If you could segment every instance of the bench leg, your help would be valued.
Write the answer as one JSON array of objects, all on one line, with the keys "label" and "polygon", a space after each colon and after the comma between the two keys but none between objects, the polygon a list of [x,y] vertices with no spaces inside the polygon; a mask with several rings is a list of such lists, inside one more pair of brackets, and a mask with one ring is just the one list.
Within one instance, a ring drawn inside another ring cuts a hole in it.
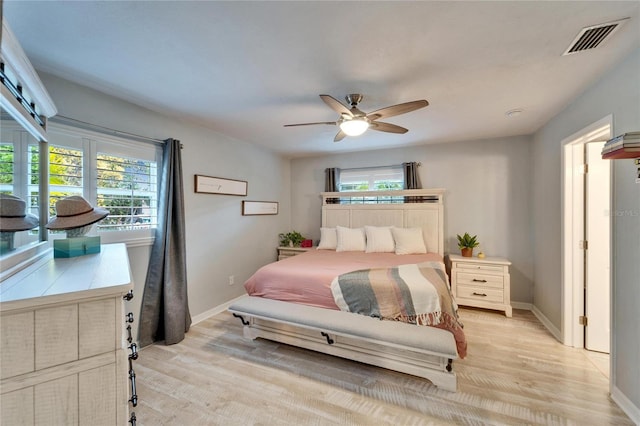
[{"label": "bench leg", "polygon": [[252,340],[254,340],[258,337],[258,333],[249,325],[245,325],[243,328],[243,334],[244,338]]}]

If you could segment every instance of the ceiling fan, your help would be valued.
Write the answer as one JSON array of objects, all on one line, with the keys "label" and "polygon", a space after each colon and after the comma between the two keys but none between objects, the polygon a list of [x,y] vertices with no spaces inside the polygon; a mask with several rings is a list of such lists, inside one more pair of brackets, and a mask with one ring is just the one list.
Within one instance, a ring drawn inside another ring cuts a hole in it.
[{"label": "ceiling fan", "polygon": [[395,105],[376,110],[370,113],[366,113],[358,109],[357,106],[364,97],[360,94],[349,94],[344,98],[351,107],[349,108],[331,96],[329,95],[319,95],[326,104],[340,115],[337,121],[320,122],[293,124],[284,125],[284,127],[288,127],[314,125],[324,124],[329,125],[337,125],[341,128],[334,139],[334,143],[340,141],[347,136],[357,136],[362,134],[369,129],[385,132],[402,134],[406,133],[408,129],[393,124],[377,121],[377,120],[394,116],[410,112],[430,105],[427,100],[419,100]]}]

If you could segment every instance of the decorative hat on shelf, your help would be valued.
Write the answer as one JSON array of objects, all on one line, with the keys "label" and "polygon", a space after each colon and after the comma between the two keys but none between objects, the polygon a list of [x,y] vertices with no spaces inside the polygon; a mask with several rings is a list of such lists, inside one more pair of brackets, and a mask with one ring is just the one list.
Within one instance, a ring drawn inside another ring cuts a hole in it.
[{"label": "decorative hat on shelf", "polygon": [[18,197],[7,194],[0,194],[0,232],[13,232],[29,230],[38,226],[39,222],[38,218],[34,214],[27,213],[25,201]]},{"label": "decorative hat on shelf", "polygon": [[[46,226],[50,230],[75,230],[78,228],[87,228],[91,225],[105,218],[108,214],[108,210],[102,208],[92,207],[82,196],[70,196],[57,201],[55,207],[56,211],[56,215],[50,219]],[[70,236],[69,231],[66,235]],[[83,231],[80,235],[84,235]]]}]

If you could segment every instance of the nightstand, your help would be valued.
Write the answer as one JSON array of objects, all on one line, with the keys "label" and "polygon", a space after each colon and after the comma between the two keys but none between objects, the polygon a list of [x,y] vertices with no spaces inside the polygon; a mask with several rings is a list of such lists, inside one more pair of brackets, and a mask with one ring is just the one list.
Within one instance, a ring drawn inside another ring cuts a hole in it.
[{"label": "nightstand", "polygon": [[512,308],[510,304],[510,280],[509,267],[512,263],[505,258],[493,257],[487,257],[482,259],[475,257],[463,257],[459,255],[448,255],[451,263],[451,289],[457,303],[464,306],[470,306],[503,311],[507,317],[512,317]]},{"label": "nightstand", "polygon": [[295,256],[312,249],[314,249],[317,247],[278,247],[278,261],[290,257]]}]

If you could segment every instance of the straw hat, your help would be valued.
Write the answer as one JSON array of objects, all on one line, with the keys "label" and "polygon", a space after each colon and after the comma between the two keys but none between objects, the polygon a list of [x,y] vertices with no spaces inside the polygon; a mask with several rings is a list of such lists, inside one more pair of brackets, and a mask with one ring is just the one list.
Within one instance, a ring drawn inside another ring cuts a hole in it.
[{"label": "straw hat", "polygon": [[39,222],[38,218],[34,215],[26,212],[26,205],[25,201],[18,197],[7,194],[0,194],[0,232],[12,232],[28,230],[32,229],[38,226]]},{"label": "straw hat", "polygon": [[108,210],[96,207],[92,207],[82,196],[70,196],[65,198],[61,199],[56,202],[56,216],[50,219],[46,226],[48,229],[59,230],[66,230],[81,227],[95,223],[105,218],[108,214]]}]

